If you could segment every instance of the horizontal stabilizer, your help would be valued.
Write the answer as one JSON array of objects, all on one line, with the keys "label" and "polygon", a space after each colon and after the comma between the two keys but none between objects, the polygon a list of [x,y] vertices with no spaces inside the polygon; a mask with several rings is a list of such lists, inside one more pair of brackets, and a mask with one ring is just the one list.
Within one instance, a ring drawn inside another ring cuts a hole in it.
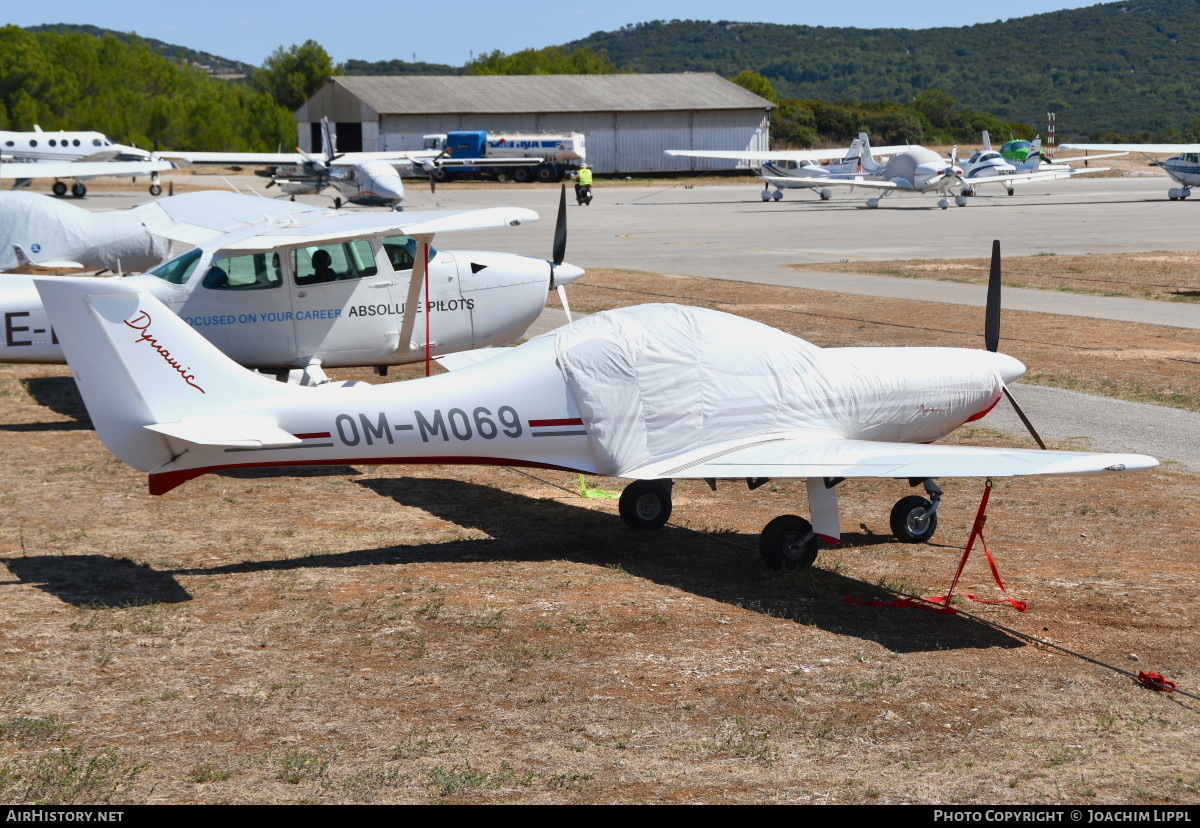
[{"label": "horizontal stabilizer", "polygon": [[443,355],[433,358],[448,371],[455,371],[481,363],[501,354],[507,353],[510,349],[500,348],[484,348]]},{"label": "horizontal stabilizer", "polygon": [[12,247],[17,260],[20,267],[52,268],[84,269],[84,265],[75,261],[65,260],[49,260],[47,261],[35,260],[27,253],[21,245],[13,243]]},{"label": "horizontal stabilizer", "polygon": [[194,444],[212,446],[258,448],[279,447],[298,444],[303,440],[284,430],[271,418],[251,415],[214,415],[186,419],[171,423],[146,424],[144,428]]}]

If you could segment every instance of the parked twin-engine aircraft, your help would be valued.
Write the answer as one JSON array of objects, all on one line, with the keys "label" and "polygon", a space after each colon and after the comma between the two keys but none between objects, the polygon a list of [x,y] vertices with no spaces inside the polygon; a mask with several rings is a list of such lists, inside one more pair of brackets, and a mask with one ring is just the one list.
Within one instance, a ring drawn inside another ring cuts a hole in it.
[{"label": "parked twin-engine aircraft", "polygon": [[397,463],[517,465],[632,478],[621,497],[620,513],[629,526],[651,530],[669,518],[671,480],[734,478],[754,487],[768,478],[805,478],[812,522],[791,514],[771,520],[762,533],[759,550],[770,567],[795,569],[812,563],[820,539],[833,544],[841,537],[835,486],[846,477],[879,477],[923,483],[931,498],[905,496],[892,508],[891,525],[901,541],[920,542],[934,535],[941,492],[933,478],[1124,472],[1158,465],[1149,456],[929,445],[958,427],[987,413],[1025,369],[1019,361],[998,352],[999,306],[989,306],[986,351],[948,348],[821,348],[764,325],[720,312],[674,305],[644,305],[596,314],[450,373],[392,384],[312,389],[282,385],[240,368],[133,280],[107,281],[63,277],[38,279],[37,284],[99,436],[122,461],[149,474],[150,492],[159,495],[203,473],[242,467]]},{"label": "parked twin-engine aircraft", "polygon": [[[429,178],[431,189],[436,187],[434,174],[438,168],[449,166],[480,166],[499,163],[496,159],[452,158],[443,151],[410,151],[337,153],[328,119],[322,118],[322,149],[320,157],[297,149],[296,153],[161,152],[160,157],[177,159],[186,163],[265,167],[264,175],[272,180],[268,187],[278,184],[283,192],[290,195],[318,193],[327,187],[332,187],[340,194],[334,198],[334,208],[340,208],[343,201],[366,206],[387,206],[398,210],[405,196],[400,169],[410,171],[420,168]],[[543,158],[504,159],[505,165],[540,164]]]},{"label": "parked twin-engine aircraft", "polygon": [[[1182,144],[1091,144],[1071,143],[1060,145],[1065,149],[1092,151],[1110,151],[1114,154],[1133,152],[1142,154],[1154,165],[1163,169],[1171,179],[1182,186],[1168,189],[1169,200],[1182,200],[1190,197],[1192,187],[1200,186],[1200,143]],[[1161,155],[1172,155],[1164,161],[1157,160]]]},{"label": "parked twin-engine aircraft", "polygon": [[[830,149],[826,150],[736,151],[666,150],[665,154],[672,156],[734,160],[761,166],[760,177],[764,180],[763,201],[782,200],[784,189],[814,189],[822,201],[831,198],[832,191],[817,184],[795,182],[797,178],[852,177],[862,175],[863,148],[867,143],[866,133],[860,133],[847,150]],[[908,145],[878,147],[875,151],[884,155],[905,151]],[[772,193],[770,186],[777,188]]]},{"label": "parked twin-engine aircraft", "polygon": [[[570,283],[584,271],[562,262],[566,240],[565,201],[561,201],[552,261],[498,252],[434,250],[430,245],[435,233],[515,226],[538,219],[534,211],[517,208],[412,213],[350,213],[226,193],[194,193],[153,202],[152,209],[166,210],[156,234],[198,245],[140,276],[96,280],[96,284],[128,286],[151,294],[237,362],[309,385],[326,382],[323,366],[374,366],[383,374],[387,366],[418,361],[436,355],[505,343],[521,335],[544,309],[548,290]],[[51,327],[30,277],[9,274],[0,281],[0,362],[62,363],[64,359],[57,328]],[[227,228],[224,216],[238,212],[238,229]]]},{"label": "parked twin-engine aircraft", "polygon": [[150,194],[156,196],[161,194],[158,172],[174,168],[173,164],[155,158],[149,153],[134,147],[113,143],[101,133],[90,131],[66,132],[45,132],[36,126],[33,132],[0,131],[0,179],[16,180],[14,187],[26,186],[33,179],[54,178],[53,193],[60,197],[66,195],[68,189],[62,178],[74,179],[71,193],[79,199],[88,191],[83,181],[99,177],[126,177],[151,176]]}]

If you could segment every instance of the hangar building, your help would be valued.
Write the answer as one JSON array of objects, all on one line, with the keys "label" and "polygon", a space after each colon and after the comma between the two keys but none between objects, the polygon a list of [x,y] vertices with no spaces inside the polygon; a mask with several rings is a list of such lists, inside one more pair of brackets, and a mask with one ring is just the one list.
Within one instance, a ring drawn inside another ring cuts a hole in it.
[{"label": "hangar building", "polygon": [[734,168],[737,163],[664,156],[666,149],[721,150],[767,150],[771,102],[713,73],[492,76],[335,76],[295,113],[302,148],[309,151],[320,148],[319,125],[323,116],[335,124],[339,152],[422,149],[424,135],[466,129],[499,132],[580,132],[586,135],[587,161],[598,173],[639,173]]}]

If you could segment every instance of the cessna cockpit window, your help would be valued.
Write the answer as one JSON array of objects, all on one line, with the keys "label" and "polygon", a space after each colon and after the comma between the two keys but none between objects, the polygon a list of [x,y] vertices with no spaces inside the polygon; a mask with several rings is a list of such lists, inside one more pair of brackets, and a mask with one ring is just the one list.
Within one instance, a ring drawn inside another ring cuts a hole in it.
[{"label": "cessna cockpit window", "polygon": [[193,249],[182,254],[152,269],[148,272],[172,284],[180,285],[186,283],[191,276],[201,256],[201,250]]},{"label": "cessna cockpit window", "polygon": [[369,241],[362,239],[351,242],[338,243],[295,249],[290,253],[295,285],[306,286],[338,281],[353,280],[376,275],[378,271]]},{"label": "cessna cockpit window", "polygon": [[[417,240],[409,236],[397,236],[383,239],[382,244],[394,271],[407,271],[413,268],[417,246]],[[429,250],[429,261],[437,255],[436,249],[431,246]]]},{"label": "cessna cockpit window", "polygon": [[1182,155],[1182,161],[1186,163],[1200,163],[1200,154],[1194,153],[1186,153]]},{"label": "cessna cockpit window", "polygon": [[232,257],[215,260],[204,276],[203,287],[214,290],[255,290],[275,288],[283,284],[278,253],[256,253],[248,255]]}]

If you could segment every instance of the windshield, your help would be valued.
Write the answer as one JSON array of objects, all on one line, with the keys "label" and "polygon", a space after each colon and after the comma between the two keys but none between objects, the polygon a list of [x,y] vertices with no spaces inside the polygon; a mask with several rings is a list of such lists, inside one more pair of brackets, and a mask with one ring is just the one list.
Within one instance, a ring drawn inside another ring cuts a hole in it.
[{"label": "windshield", "polygon": [[169,283],[179,285],[186,283],[194,271],[201,257],[201,250],[197,248],[186,252],[152,269],[149,273]]}]

